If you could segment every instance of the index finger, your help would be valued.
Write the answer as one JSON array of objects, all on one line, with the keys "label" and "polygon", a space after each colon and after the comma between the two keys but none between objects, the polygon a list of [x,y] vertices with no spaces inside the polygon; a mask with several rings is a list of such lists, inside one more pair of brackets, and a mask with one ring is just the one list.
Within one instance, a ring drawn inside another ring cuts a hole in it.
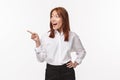
[{"label": "index finger", "polygon": [[34,33],[28,30],[26,31],[29,32],[31,34],[32,34]]}]

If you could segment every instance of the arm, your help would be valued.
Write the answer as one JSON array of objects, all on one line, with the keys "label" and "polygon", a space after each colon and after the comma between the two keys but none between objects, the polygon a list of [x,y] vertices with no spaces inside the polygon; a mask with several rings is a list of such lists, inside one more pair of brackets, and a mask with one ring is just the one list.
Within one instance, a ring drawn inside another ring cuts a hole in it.
[{"label": "arm", "polygon": [[86,54],[86,52],[82,45],[82,44],[78,36],[75,34],[72,42],[72,47],[71,51],[76,52],[77,57],[76,58],[74,62],[70,61],[67,65],[67,67],[72,68],[73,67],[74,69],[77,65],[81,64],[82,61]]},{"label": "arm", "polygon": [[41,44],[40,46],[35,48],[36,56],[38,61],[40,62],[44,62],[46,57],[46,53],[45,48],[44,50]]},{"label": "arm", "polygon": [[86,52],[78,36],[78,35],[75,34],[73,41],[73,43],[72,48],[75,53],[76,51],[77,58],[76,56],[75,62],[76,64],[80,64],[85,56],[86,54]]},{"label": "arm", "polygon": [[43,46],[44,46],[43,43],[42,38],[40,41],[38,34],[36,33],[34,33],[30,31],[28,31],[31,35],[31,39],[35,41],[36,46],[35,50],[37,59],[38,61],[43,62],[45,60],[46,56],[46,52]]},{"label": "arm", "polygon": [[47,53],[44,47],[44,43],[43,36],[37,43],[36,41],[36,46],[35,50],[37,59],[39,62],[44,62],[46,57],[46,53]]}]

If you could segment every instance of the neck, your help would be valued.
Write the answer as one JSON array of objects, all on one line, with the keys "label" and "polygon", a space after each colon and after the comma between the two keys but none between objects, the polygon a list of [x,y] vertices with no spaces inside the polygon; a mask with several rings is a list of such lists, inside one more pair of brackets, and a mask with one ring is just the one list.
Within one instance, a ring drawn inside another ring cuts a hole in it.
[{"label": "neck", "polygon": [[59,29],[57,29],[59,33],[63,32],[63,29],[61,28]]}]

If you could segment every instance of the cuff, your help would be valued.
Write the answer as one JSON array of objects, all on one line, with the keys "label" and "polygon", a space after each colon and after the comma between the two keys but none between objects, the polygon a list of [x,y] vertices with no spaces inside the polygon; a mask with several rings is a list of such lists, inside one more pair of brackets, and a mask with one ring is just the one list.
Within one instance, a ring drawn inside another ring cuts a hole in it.
[{"label": "cuff", "polygon": [[78,63],[78,65],[82,63],[82,59],[77,59],[74,61]]},{"label": "cuff", "polygon": [[40,45],[39,47],[35,47],[35,51],[36,53],[40,53],[42,49]]}]

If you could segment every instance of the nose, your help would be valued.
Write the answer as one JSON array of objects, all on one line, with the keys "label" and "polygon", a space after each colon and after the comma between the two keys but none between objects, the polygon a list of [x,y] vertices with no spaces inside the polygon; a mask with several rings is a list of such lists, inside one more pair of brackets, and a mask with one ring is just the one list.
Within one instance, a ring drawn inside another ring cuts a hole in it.
[{"label": "nose", "polygon": [[51,22],[54,22],[56,20],[55,17],[51,17],[50,21],[51,19]]}]

